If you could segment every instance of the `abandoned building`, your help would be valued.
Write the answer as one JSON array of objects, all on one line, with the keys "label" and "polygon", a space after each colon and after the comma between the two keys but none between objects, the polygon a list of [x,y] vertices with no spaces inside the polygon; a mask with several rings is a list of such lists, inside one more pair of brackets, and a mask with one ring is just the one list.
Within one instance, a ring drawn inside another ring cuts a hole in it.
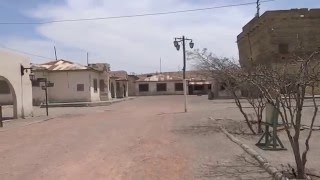
[{"label": "abandoned building", "polygon": [[[30,68],[29,58],[9,52],[5,51],[0,51],[0,110],[1,112],[3,106],[13,106],[12,111],[11,117],[3,117],[6,118],[23,118],[28,117],[33,115],[32,98],[32,91],[30,78],[32,77],[30,75],[31,71],[27,68]],[[0,112],[0,117],[2,113]]]},{"label": "abandoned building", "polygon": [[129,92],[128,91],[128,75],[126,71],[111,71],[110,74],[110,87],[111,97],[114,98],[123,98],[128,97]]},{"label": "abandoned building", "polygon": [[[94,102],[111,100],[113,98],[120,98],[127,97],[126,93],[124,92],[122,83],[123,79],[120,77],[114,77],[115,73],[111,73],[109,64],[105,63],[90,64],[87,66],[64,60],[59,60],[41,64],[33,65],[33,69],[36,79],[41,78],[45,78],[55,85],[48,88],[48,101],[52,103],[71,102]],[[38,105],[45,101],[45,92],[43,91],[41,82],[33,81],[33,104]]]},{"label": "abandoned building", "polygon": [[320,48],[320,9],[293,9],[289,10],[266,11],[262,16],[253,18],[252,20],[243,27],[243,31],[238,35],[237,39],[239,54],[239,61],[242,67],[249,67],[256,64],[281,63],[287,60],[297,52],[302,50],[306,53],[312,53]]},{"label": "abandoned building", "polygon": [[[135,82],[135,95],[139,96],[156,95],[183,95],[183,85],[182,72],[165,72],[163,73],[153,73],[134,76],[136,77]],[[212,88],[213,82],[209,81],[204,77],[198,74],[194,71],[186,71],[186,77],[188,81],[188,87],[187,91],[189,95],[198,94],[207,94]]]}]

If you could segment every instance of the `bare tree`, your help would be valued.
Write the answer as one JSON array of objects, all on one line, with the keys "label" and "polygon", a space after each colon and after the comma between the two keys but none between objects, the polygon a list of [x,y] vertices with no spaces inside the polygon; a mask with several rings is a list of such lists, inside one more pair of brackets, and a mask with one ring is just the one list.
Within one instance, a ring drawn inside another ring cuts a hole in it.
[{"label": "bare tree", "polygon": [[[207,49],[203,49],[202,51],[198,50],[193,51],[188,53],[188,57],[190,60],[194,60],[195,64],[195,68],[201,72],[201,73],[205,74],[213,79],[224,88],[228,91],[233,98],[239,110],[243,116],[248,127],[253,134],[257,134],[253,127],[253,123],[250,119],[248,115],[244,110],[243,105],[241,101],[241,90],[247,88],[248,82],[247,78],[244,75],[243,69],[234,60],[226,58],[219,58],[210,53],[207,52]],[[249,93],[246,97],[249,103],[254,109],[258,124],[258,133],[262,133],[261,127],[262,113],[265,106],[262,96],[256,98],[253,93]]]},{"label": "bare tree", "polygon": [[[282,120],[284,127],[292,148],[296,164],[297,178],[306,178],[306,174],[305,170],[307,159],[307,154],[310,148],[309,142],[312,135],[312,131],[318,110],[315,95],[315,88],[319,86],[320,69],[319,62],[320,64],[319,53],[317,50],[310,55],[296,55],[284,63],[280,64],[280,63],[267,66],[259,66],[254,69],[251,69],[247,76],[252,84],[256,86],[260,90],[264,97],[278,112]],[[314,112],[310,121],[310,130],[305,141],[305,149],[303,152],[298,140],[301,140],[300,131],[302,123],[306,119],[302,119],[302,112],[305,107],[307,92],[310,88],[310,93],[309,97],[312,101],[312,107],[314,108]],[[289,129],[292,125],[293,129]]]},{"label": "bare tree", "polygon": [[[244,97],[245,97],[248,102],[252,107],[253,108],[256,119],[257,126],[257,130],[258,134],[262,133],[262,125],[263,113],[266,106],[266,102],[264,98],[259,89],[258,89],[254,86],[251,84],[247,82],[250,80],[247,80],[243,89],[245,89],[246,93]],[[254,119],[252,119],[252,120],[254,124]]]}]

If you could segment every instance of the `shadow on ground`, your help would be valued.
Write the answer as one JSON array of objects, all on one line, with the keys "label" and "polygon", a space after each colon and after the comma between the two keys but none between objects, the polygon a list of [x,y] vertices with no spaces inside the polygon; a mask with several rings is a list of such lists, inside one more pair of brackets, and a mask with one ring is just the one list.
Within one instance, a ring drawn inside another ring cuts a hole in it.
[{"label": "shadow on ground", "polygon": [[217,133],[221,132],[220,131],[219,125],[214,121],[208,120],[210,121],[208,121],[204,123],[187,126],[185,126],[172,130],[172,132],[177,134],[192,135],[209,135]]},{"label": "shadow on ground", "polygon": [[202,164],[199,168],[198,172],[199,172],[196,177],[198,179],[221,179],[219,178],[228,179],[238,179],[253,180],[257,179],[258,176],[260,180],[269,180],[273,178],[265,171],[261,168],[260,168],[258,163],[252,158],[248,155],[244,153],[244,154],[239,155],[232,157],[232,159],[227,161]]}]

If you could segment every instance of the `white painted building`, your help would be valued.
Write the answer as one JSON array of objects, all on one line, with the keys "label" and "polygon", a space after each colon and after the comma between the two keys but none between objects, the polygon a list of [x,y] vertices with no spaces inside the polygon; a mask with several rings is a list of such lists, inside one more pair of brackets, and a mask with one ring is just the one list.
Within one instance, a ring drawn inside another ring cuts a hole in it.
[{"label": "white painted building", "polygon": [[[163,73],[154,73],[139,75],[131,75],[132,82],[130,82],[130,89],[134,89],[134,94],[137,96],[167,95],[184,95],[183,88],[183,72],[165,72]],[[213,79],[209,77],[209,79],[204,73],[197,71],[187,71],[186,73],[187,85],[188,89],[187,90],[187,95],[205,95],[212,91],[214,98],[230,98],[232,95],[225,89],[223,85],[218,83]],[[241,94],[241,91],[239,91],[238,94]]]},{"label": "white painted building", "polygon": [[[184,95],[183,88],[182,72],[166,72],[159,74],[153,74],[137,75],[138,79],[135,82],[135,93],[137,96],[156,95]],[[211,89],[213,82],[209,81],[205,78],[189,70],[186,74],[188,84],[187,85],[188,89],[187,90],[187,94],[207,94]]]},{"label": "white painted building", "polygon": [[[103,100],[109,100],[110,95],[109,86],[108,88],[109,81],[109,77],[106,75],[109,70],[109,65],[104,63],[105,67],[100,69],[93,67],[89,66],[85,66],[68,61],[64,60],[55,61],[33,66],[36,79],[41,78],[45,78],[52,83],[54,83],[54,86],[48,88],[48,101],[52,103],[75,102],[95,102]],[[33,101],[35,105],[45,102],[45,91],[41,89],[44,84],[35,81],[33,84]]]},{"label": "white painted building", "polygon": [[26,68],[30,67],[29,59],[26,57],[9,52],[5,51],[0,51],[0,106],[7,105],[13,105],[13,109],[12,118],[23,118],[28,117],[33,115],[32,98],[32,91],[30,77],[29,78],[30,71],[23,71],[23,75],[21,69],[22,67]]}]

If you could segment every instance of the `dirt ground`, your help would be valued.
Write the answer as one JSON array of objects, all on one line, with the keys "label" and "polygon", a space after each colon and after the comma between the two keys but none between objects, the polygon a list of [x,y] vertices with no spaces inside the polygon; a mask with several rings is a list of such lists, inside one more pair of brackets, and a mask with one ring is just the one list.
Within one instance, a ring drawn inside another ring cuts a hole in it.
[{"label": "dirt ground", "polygon": [[[50,113],[56,113],[57,117],[44,122],[0,132],[0,179],[79,179],[149,179],[229,179],[271,179],[268,173],[258,167],[257,163],[245,154],[243,150],[231,141],[219,131],[217,121],[221,118],[232,116],[240,118],[238,112],[233,110],[233,104],[229,101],[208,101],[205,96],[189,96],[189,113],[183,113],[183,96],[158,96],[154,97],[140,97],[133,100],[119,103],[104,107],[84,108],[53,108]],[[217,120],[207,119],[214,116]]]}]

